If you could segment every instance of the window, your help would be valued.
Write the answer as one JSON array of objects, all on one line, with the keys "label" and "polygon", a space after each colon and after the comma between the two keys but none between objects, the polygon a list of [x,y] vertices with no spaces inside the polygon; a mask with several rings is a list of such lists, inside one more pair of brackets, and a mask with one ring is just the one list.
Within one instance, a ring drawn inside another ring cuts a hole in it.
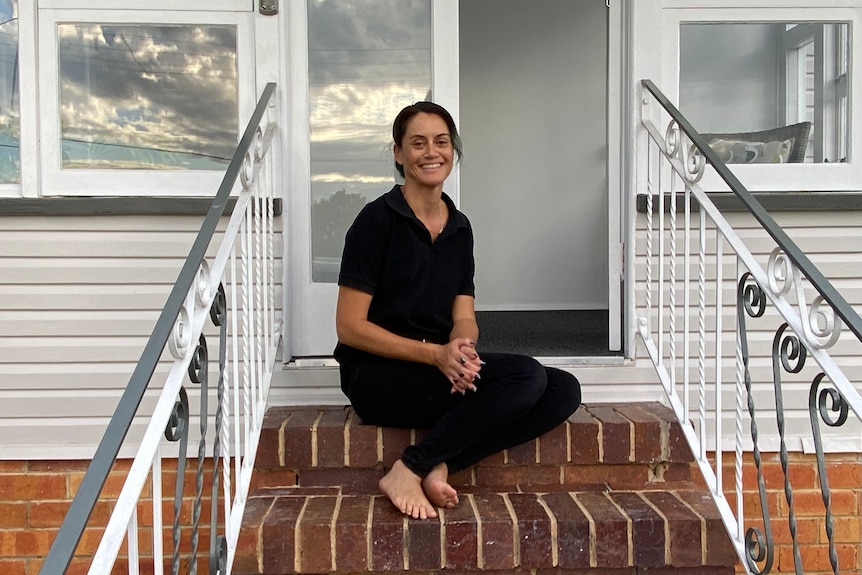
[{"label": "window", "polygon": [[253,3],[233,0],[213,0],[200,11],[181,8],[172,0],[153,0],[143,4],[129,0],[0,0],[0,197],[124,195],[167,196],[211,195],[218,188],[238,139],[241,122],[245,122],[255,105],[255,15]]},{"label": "window", "polygon": [[[751,141],[715,137],[713,148],[720,152],[727,152],[727,163],[786,162],[834,162],[848,160],[841,152],[848,150],[847,97],[848,69],[839,72],[838,62],[848,62],[847,23],[682,23],[680,30],[680,108],[701,132],[713,135],[753,133]],[[800,124],[804,127],[786,131],[780,145],[769,148],[765,134],[777,134],[779,128]],[[773,154],[757,154],[761,150],[775,150]],[[730,141],[746,142],[734,148]]]},{"label": "window", "polygon": [[405,105],[431,98],[431,71],[432,13],[430,0],[396,1],[364,0],[308,0],[308,30],[311,178],[311,221],[312,282],[336,283],[345,232],[364,204],[387,191],[396,181],[391,149],[391,122]]},{"label": "window", "polygon": [[[735,1],[719,3],[708,0],[669,0],[662,12],[664,39],[662,85],[684,114],[748,189],[755,191],[859,191],[862,187],[862,156],[854,155],[853,141],[862,133],[862,84],[854,55],[862,53],[859,28],[862,17],[862,2],[853,0],[838,8],[831,2],[815,0],[806,7],[790,8],[778,1],[762,0],[757,3]],[[717,178],[707,174],[701,184],[708,190],[728,189]]]},{"label": "window", "polygon": [[18,69],[19,64],[18,51],[18,0],[1,0],[0,5],[0,184],[20,183],[20,163],[19,159],[20,135],[20,123]]}]

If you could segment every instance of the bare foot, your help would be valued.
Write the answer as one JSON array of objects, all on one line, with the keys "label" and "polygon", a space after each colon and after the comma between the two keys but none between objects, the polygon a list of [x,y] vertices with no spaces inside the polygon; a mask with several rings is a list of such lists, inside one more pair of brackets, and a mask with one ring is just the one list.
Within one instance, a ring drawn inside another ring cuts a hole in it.
[{"label": "bare foot", "polygon": [[448,484],[448,466],[444,463],[440,463],[434,467],[430,473],[422,480],[422,487],[425,494],[432,503],[438,507],[453,508],[459,501],[457,492],[452,486]]},{"label": "bare foot", "polygon": [[385,476],[380,479],[378,486],[382,493],[387,496],[399,511],[415,519],[437,518],[437,512],[426,497],[423,491],[421,478],[404,465],[400,458]]}]

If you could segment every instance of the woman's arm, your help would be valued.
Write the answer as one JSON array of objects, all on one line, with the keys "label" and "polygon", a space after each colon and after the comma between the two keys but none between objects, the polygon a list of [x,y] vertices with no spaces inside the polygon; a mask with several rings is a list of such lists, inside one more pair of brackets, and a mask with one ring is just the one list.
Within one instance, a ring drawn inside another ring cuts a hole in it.
[{"label": "woman's arm", "polygon": [[[373,296],[357,289],[339,286],[336,311],[336,330],[339,341],[350,346],[379,356],[427,364],[435,366],[452,382],[454,391],[461,391],[472,386],[473,377],[478,371],[478,356],[474,353],[468,354],[461,349],[469,349],[469,343],[474,342],[478,332],[472,307],[472,297],[458,296],[453,307],[453,319],[455,323],[452,334],[462,330],[465,335],[456,337],[444,345],[428,343],[399,336],[369,321],[367,316]],[[470,301],[458,303],[461,297],[466,297]],[[460,357],[465,357],[466,364],[460,361]],[[465,314],[466,305],[471,312]],[[457,307],[459,316],[454,315]]]},{"label": "woman's arm", "polygon": [[439,359],[437,355],[441,346],[399,336],[369,321],[368,316],[372,296],[358,289],[339,286],[336,311],[336,330],[339,341],[354,348],[385,357],[434,365],[438,365]]}]

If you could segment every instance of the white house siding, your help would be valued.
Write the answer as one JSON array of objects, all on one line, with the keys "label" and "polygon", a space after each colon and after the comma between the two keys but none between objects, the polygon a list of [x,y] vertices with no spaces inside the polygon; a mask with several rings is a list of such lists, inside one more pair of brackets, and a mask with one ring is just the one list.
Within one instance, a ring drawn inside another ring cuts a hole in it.
[{"label": "white house siding", "polygon": [[[98,216],[90,217],[0,217],[0,438],[0,459],[85,458],[91,456],[135,366],[201,224],[204,217],[174,216]],[[153,378],[154,391],[147,394],[138,413],[146,414],[151,407],[169,366],[164,361]],[[210,358],[216,357],[212,349],[218,335],[212,325],[205,330],[210,339]],[[192,407],[197,404],[197,385],[186,383]],[[211,262],[221,236],[216,235],[207,254]],[[145,420],[142,416],[131,433],[132,438],[142,431]],[[276,271],[280,292],[281,265]],[[283,253],[279,238],[275,253]]]},{"label": "white house siding", "polygon": [[[862,238],[858,212],[777,212],[772,215],[792,239],[858,312],[862,309],[862,281],[859,276]],[[782,320],[773,306],[769,305],[763,318],[755,319],[746,317],[754,400],[757,407],[761,449],[776,451],[779,447],[772,373],[772,342]],[[737,272],[736,259],[727,245],[723,262],[723,296],[722,379],[723,383],[722,407],[725,435],[725,448],[734,448],[726,439],[733,436],[736,370],[735,357],[736,283],[742,271]],[[788,449],[810,451],[813,445],[807,407],[809,386],[820,369],[810,356],[800,374],[781,373]],[[748,213],[727,213],[727,219],[764,268],[775,243]],[[862,380],[862,345],[846,327],[830,353],[852,383]],[[826,431],[826,448],[835,451],[857,451],[861,448],[859,421],[851,414],[848,423],[840,428]],[[639,214],[636,252],[637,306],[642,314],[645,301],[646,263],[645,214]],[[715,260],[707,257],[706,326],[707,334],[715,323]],[[697,381],[697,307],[690,314],[692,337],[690,378]],[[705,380],[711,384],[715,381],[715,338],[709,336],[706,345]],[[677,305],[681,306],[683,299],[683,268],[681,264],[677,269]],[[691,266],[693,306],[697,301],[697,260],[693,259]],[[714,387],[709,386],[707,406],[713,416],[715,402],[712,396]],[[746,422],[743,434],[746,446],[751,445],[750,428]],[[684,319],[680,309],[677,313],[676,328],[681,333]],[[809,285],[806,290],[806,301],[810,304],[816,293]],[[676,345],[678,357],[682,356],[682,335]],[[641,348],[638,353],[639,361],[649,361]],[[669,283],[664,290],[665,306],[669,300]],[[692,405],[697,406],[698,396],[691,394]],[[653,282],[657,282],[658,270],[654,267]],[[658,301],[653,284],[653,306]],[[669,321],[665,316],[664,329],[667,334]],[[794,292],[788,295],[791,302],[796,301]],[[683,246],[679,245],[676,253],[682,254]],[[653,250],[658,250],[654,239]],[[682,381],[681,370],[677,380]]]}]

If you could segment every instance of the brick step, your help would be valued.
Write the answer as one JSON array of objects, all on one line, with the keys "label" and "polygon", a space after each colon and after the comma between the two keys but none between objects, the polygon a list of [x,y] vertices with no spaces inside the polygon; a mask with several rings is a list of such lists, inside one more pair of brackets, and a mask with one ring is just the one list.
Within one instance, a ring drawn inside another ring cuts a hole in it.
[{"label": "brick step", "polygon": [[249,499],[233,569],[239,575],[317,573],[463,573],[480,571],[494,573],[571,573],[588,569],[618,570],[621,575],[645,571],[681,575],[685,573],[733,574],[736,556],[710,497],[698,491],[611,491],[488,493],[464,495],[457,508],[442,511],[437,519],[412,520],[399,513],[383,495],[346,495],[338,487],[326,488],[272,488]]},{"label": "brick step", "polygon": [[[584,404],[563,424],[535,440],[498,453],[451,477],[450,481],[458,490],[589,489],[637,489],[655,484],[683,484],[692,480],[692,456],[671,409],[656,403]],[[328,406],[270,407],[265,418],[255,465],[254,488],[303,486],[308,487],[340,486],[348,494],[376,493],[377,482],[407,446],[421,438],[423,430],[384,428],[363,424],[349,407]]]},{"label": "brick step", "polygon": [[376,427],[362,423],[349,407],[327,406],[275,407],[267,411],[233,569],[237,575],[313,573],[405,573],[576,574],[599,568],[607,575],[639,575],[646,570],[663,575],[731,575],[737,560],[714,504],[695,479],[693,458],[671,410],[656,403],[586,404],[561,425],[533,441],[498,453],[449,478],[462,498],[456,509],[441,511],[438,519],[414,520],[401,515],[378,491],[377,482],[408,445],[421,438],[423,431]]}]

